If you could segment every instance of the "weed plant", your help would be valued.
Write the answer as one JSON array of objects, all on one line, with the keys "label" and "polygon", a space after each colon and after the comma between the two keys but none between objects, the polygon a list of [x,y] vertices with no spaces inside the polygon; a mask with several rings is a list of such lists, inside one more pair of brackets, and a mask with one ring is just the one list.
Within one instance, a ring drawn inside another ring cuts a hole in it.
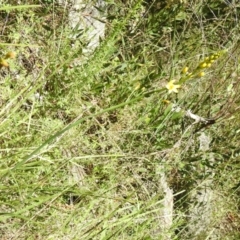
[{"label": "weed plant", "polygon": [[[0,239],[194,239],[239,239],[240,216],[239,211],[240,177],[239,170],[240,139],[239,90],[239,3],[235,1],[160,1],[156,0],[148,1],[105,1],[106,26],[105,38],[101,40],[100,46],[87,56],[83,53],[87,43],[81,30],[77,39],[72,37],[74,30],[69,27],[68,20],[70,6],[59,4],[55,1],[10,1],[4,0],[0,8],[1,49],[0,56],[0,186]],[[171,223],[167,225],[163,216],[166,206],[164,202],[166,193],[162,184],[163,175],[173,192],[173,212],[169,217]],[[203,190],[212,196],[206,201],[199,200]]]}]

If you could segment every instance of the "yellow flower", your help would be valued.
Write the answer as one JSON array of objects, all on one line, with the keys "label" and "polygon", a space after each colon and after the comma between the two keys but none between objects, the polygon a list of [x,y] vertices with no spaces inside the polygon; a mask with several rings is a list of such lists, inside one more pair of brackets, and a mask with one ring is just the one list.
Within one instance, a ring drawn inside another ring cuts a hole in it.
[{"label": "yellow flower", "polygon": [[176,80],[172,80],[168,82],[166,86],[167,90],[168,88],[169,93],[176,92],[174,93],[178,93],[178,88],[181,88],[181,85],[174,84],[175,81],[176,83]]}]

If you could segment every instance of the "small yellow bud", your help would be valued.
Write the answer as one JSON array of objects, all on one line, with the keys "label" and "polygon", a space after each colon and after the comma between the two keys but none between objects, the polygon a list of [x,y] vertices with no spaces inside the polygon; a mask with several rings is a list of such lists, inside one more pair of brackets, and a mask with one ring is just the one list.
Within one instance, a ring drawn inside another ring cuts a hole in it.
[{"label": "small yellow bud", "polygon": [[216,61],[214,60],[210,60],[210,63],[214,63]]},{"label": "small yellow bud", "polygon": [[208,63],[207,66],[207,68],[210,68],[212,64],[210,63]]},{"label": "small yellow bud", "polygon": [[185,74],[188,72],[189,68],[188,67],[184,67],[182,70],[182,73]]},{"label": "small yellow bud", "polygon": [[7,53],[5,57],[7,60],[9,58],[14,59],[16,57],[16,53],[11,51]]},{"label": "small yellow bud", "polygon": [[135,86],[134,90],[138,90],[141,86],[141,83],[139,82],[138,81],[135,85]]},{"label": "small yellow bud", "polygon": [[204,72],[200,72],[198,75],[200,77],[202,77],[206,74]]},{"label": "small yellow bud", "polygon": [[208,61],[209,59],[209,57],[207,57],[206,56],[205,61]]},{"label": "small yellow bud", "polygon": [[172,103],[168,100],[166,99],[165,99],[161,101],[166,104]]},{"label": "small yellow bud", "polygon": [[207,67],[207,63],[205,62],[202,63],[198,66],[201,68],[206,68]]},{"label": "small yellow bud", "polygon": [[189,73],[187,73],[187,75],[189,78],[193,76],[193,73],[191,72]]},{"label": "small yellow bud", "polygon": [[8,67],[9,66],[8,62],[4,59],[0,59],[0,67]]}]

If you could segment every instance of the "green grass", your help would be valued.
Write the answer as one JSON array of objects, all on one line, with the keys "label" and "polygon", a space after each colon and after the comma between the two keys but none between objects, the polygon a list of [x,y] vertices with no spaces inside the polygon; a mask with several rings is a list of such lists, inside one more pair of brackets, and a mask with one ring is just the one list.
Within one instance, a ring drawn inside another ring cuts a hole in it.
[{"label": "green grass", "polygon": [[[228,5],[221,1],[148,1],[107,1],[106,32],[99,47],[87,57],[82,50],[86,44],[84,34],[77,39],[72,39],[72,30],[68,24],[68,7],[60,6],[52,1],[21,1],[20,6],[17,2],[5,0],[0,9],[1,25],[1,59],[9,50],[17,53],[16,59],[8,59],[9,68],[1,67],[0,72],[0,231],[1,239],[198,239],[238,239],[240,219],[239,206],[239,120],[239,21],[239,4]],[[164,174],[174,196],[174,203],[171,226],[165,227],[163,218],[165,191],[161,181]],[[194,210],[198,202],[198,192],[211,190],[210,209],[204,209],[193,220]],[[182,84],[178,94],[169,93],[165,86],[173,78]],[[211,120],[208,124],[196,123],[184,114],[190,109],[194,114]],[[199,138],[202,133],[210,139],[209,149],[201,151]],[[209,68],[200,68],[199,64],[205,59],[220,53]],[[193,75],[184,75],[181,70],[187,66]],[[208,221],[201,216],[208,210]],[[199,225],[204,225],[204,230],[197,233]],[[173,110],[175,105],[181,108],[180,113]],[[206,74],[201,77],[196,76],[203,70]]]}]

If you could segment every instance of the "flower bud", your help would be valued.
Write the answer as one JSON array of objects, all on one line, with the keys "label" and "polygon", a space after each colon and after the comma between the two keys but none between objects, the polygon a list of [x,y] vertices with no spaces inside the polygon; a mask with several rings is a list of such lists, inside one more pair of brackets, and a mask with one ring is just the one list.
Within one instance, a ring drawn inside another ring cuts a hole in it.
[{"label": "flower bud", "polygon": [[9,66],[8,62],[4,59],[0,59],[0,67],[8,67]]},{"label": "flower bud", "polygon": [[188,72],[189,68],[188,67],[184,67],[182,70],[182,73],[185,74]]},{"label": "flower bud", "polygon": [[207,63],[206,62],[202,62],[199,66],[201,68],[206,68],[207,67]]},{"label": "flower bud", "polygon": [[206,74],[204,72],[200,72],[198,75],[200,77],[202,77]]},{"label": "flower bud", "polygon": [[9,58],[14,59],[16,57],[16,53],[11,51],[7,53],[5,57],[7,60]]}]

